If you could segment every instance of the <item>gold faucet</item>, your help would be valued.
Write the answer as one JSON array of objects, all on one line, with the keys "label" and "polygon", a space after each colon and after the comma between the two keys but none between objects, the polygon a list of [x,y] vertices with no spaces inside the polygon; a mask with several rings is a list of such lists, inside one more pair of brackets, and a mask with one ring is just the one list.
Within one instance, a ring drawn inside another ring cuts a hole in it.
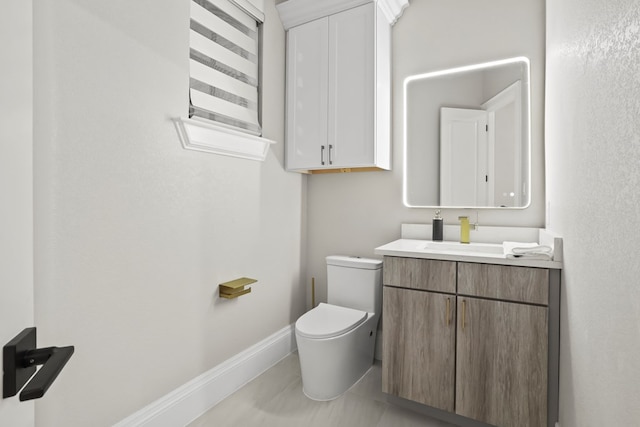
[{"label": "gold faucet", "polygon": [[472,224],[469,223],[469,216],[459,216],[458,218],[460,222],[460,243],[466,244],[470,243],[470,229],[477,230],[478,228],[478,221],[476,217],[476,223]]},{"label": "gold faucet", "polygon": [[470,242],[470,229],[469,218],[466,216],[459,216],[458,218],[460,222],[460,243],[467,244]]}]

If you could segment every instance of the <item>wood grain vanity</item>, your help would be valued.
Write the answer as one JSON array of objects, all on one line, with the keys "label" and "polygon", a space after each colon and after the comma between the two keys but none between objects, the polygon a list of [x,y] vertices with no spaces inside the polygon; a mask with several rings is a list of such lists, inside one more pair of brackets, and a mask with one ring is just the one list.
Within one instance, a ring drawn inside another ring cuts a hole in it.
[{"label": "wood grain vanity", "polygon": [[558,417],[559,298],[560,269],[489,263],[391,256],[385,256],[383,274],[383,319],[382,386],[385,393],[455,415],[446,420],[462,426],[471,426],[488,424],[500,427],[553,427]]}]

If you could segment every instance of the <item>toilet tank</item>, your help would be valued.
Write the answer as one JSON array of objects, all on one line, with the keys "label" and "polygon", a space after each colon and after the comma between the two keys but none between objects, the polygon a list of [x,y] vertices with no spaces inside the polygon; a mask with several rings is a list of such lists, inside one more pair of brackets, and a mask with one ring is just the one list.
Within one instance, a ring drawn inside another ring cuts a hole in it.
[{"label": "toilet tank", "polygon": [[379,314],[381,310],[382,294],[382,260],[342,256],[328,256],[326,260],[327,264],[327,303]]}]

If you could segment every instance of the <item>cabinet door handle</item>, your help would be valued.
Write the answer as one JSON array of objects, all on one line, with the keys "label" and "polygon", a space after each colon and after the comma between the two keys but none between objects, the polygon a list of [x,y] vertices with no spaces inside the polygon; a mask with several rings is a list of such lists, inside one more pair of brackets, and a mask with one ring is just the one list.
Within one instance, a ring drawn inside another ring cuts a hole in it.
[{"label": "cabinet door handle", "polygon": [[321,145],[321,165],[325,165],[324,157],[324,153],[325,147],[324,145]]},{"label": "cabinet door handle", "polygon": [[333,144],[332,146],[330,143],[329,148],[328,154],[329,164],[332,165],[332,160],[331,153],[332,155]]},{"label": "cabinet door handle", "polygon": [[466,301],[464,300],[462,300],[462,331],[464,331],[466,320]]},{"label": "cabinet door handle", "polygon": [[447,298],[446,309],[446,325],[449,326],[450,324],[450,298]]}]

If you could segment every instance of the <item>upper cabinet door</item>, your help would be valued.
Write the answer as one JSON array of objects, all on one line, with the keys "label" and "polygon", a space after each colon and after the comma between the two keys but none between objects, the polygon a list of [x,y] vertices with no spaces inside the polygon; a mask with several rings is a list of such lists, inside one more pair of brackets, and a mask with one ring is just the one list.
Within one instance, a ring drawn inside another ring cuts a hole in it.
[{"label": "upper cabinet door", "polygon": [[328,53],[328,18],[322,18],[290,29],[287,34],[287,138],[287,169],[308,169],[323,167],[328,157],[326,152],[329,148],[327,143]]},{"label": "upper cabinet door", "polygon": [[329,21],[329,73],[328,126],[330,151],[329,166],[334,168],[347,167],[370,166],[375,162],[374,125],[375,104],[374,100],[375,90],[375,53],[374,2],[330,16]]},{"label": "upper cabinet door", "polygon": [[374,1],[357,7],[345,10],[290,28],[287,34],[287,103],[286,166],[288,170],[328,172],[344,172],[353,170],[390,170],[390,26]]}]

